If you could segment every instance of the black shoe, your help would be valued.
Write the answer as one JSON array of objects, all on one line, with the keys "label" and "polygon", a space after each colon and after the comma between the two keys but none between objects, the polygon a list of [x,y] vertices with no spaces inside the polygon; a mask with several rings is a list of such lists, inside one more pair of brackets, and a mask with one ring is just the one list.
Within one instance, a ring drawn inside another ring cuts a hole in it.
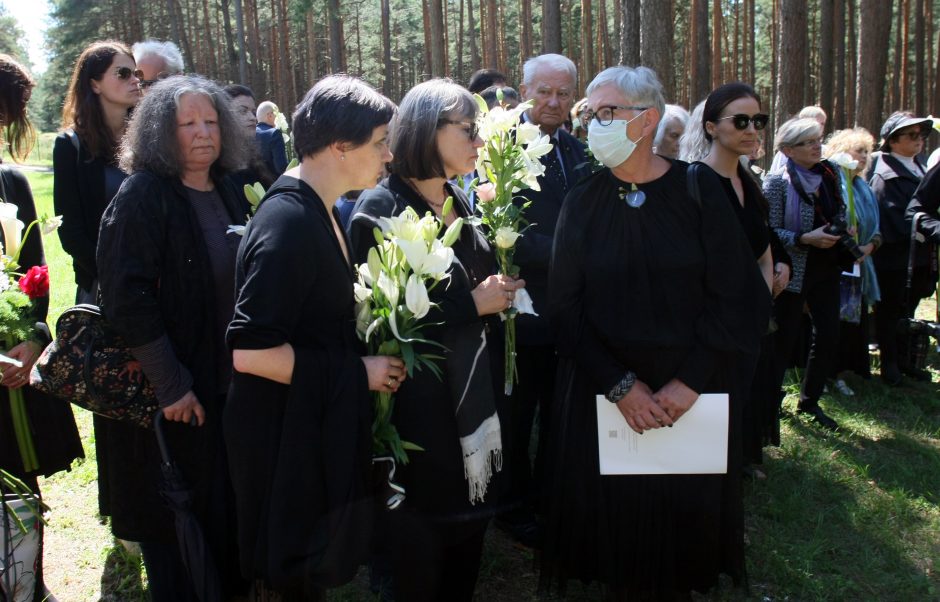
[{"label": "black shoe", "polygon": [[839,426],[833,419],[826,415],[820,407],[817,405],[812,407],[802,408],[798,408],[797,412],[801,414],[806,414],[813,417],[813,420],[819,425],[825,429],[835,432],[839,430]]},{"label": "black shoe", "polygon": [[881,368],[881,378],[888,386],[897,386],[901,384],[902,377],[899,369],[897,365],[893,363],[883,364]]}]

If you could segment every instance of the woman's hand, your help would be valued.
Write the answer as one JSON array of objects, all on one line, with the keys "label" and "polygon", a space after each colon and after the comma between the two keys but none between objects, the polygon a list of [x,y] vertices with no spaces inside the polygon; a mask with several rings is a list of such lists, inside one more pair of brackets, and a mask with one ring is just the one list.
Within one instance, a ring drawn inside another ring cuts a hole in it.
[{"label": "woman's hand", "polygon": [[515,291],[525,286],[525,281],[521,279],[516,279],[503,275],[491,275],[477,286],[471,293],[479,316],[494,314],[507,310],[511,307],[515,296]]},{"label": "woman's hand", "polygon": [[383,393],[396,392],[407,375],[404,362],[401,358],[390,356],[366,356],[361,359],[365,365],[368,377],[369,390]]},{"label": "woman's hand", "polygon": [[874,251],[875,247],[874,243],[870,243],[865,245],[859,245],[859,249],[863,252],[863,257],[855,262],[860,264],[864,261],[866,257],[870,256],[873,251]]},{"label": "woman's hand", "polygon": [[635,431],[641,435],[644,431],[672,425],[673,421],[652,396],[650,388],[643,382],[637,379],[628,393],[617,402],[617,406],[629,425]]},{"label": "woman's hand", "polygon": [[814,246],[818,248],[825,249],[830,248],[838,242],[840,237],[836,235],[829,234],[825,232],[827,226],[822,226],[818,228],[803,234],[799,238],[799,242],[805,245]]},{"label": "woman's hand", "polygon": [[786,289],[790,281],[790,266],[785,263],[779,262],[774,265],[772,295],[775,298]]},{"label": "woman's hand", "polygon": [[699,395],[681,381],[674,378],[653,395],[654,399],[665,411],[673,421],[677,421],[682,415],[690,409],[697,399]]},{"label": "woman's hand", "polygon": [[205,411],[195,395],[192,391],[188,391],[183,397],[169,406],[163,408],[163,412],[164,418],[171,421],[189,423],[195,414],[197,421],[197,426],[202,426],[205,421]]},{"label": "woman's hand", "polygon": [[29,375],[32,367],[38,358],[42,350],[39,344],[33,341],[25,341],[16,345],[5,354],[9,357],[17,360],[22,363],[22,367],[18,367],[4,363],[0,378],[0,384],[11,389],[17,389],[29,384]]}]

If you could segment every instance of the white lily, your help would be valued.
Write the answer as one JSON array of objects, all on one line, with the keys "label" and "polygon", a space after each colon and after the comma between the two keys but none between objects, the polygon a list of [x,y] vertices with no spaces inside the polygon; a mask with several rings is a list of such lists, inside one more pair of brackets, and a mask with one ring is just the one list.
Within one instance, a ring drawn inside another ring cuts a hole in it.
[{"label": "white lily", "polygon": [[369,251],[367,257],[366,271],[360,271],[364,278],[366,285],[372,287],[377,280],[379,274],[381,274],[383,270],[382,262],[379,256],[378,250],[373,246]]},{"label": "white lily", "polygon": [[452,249],[444,245],[440,240],[436,239],[432,242],[430,248],[423,240],[413,241],[399,239],[395,241],[404,254],[409,265],[416,274],[423,276],[429,276],[437,279],[441,279],[453,261],[454,253]]},{"label": "white lily", "polygon": [[25,224],[17,218],[18,207],[12,203],[4,202],[0,204],[0,227],[2,227],[4,238],[6,242],[6,254],[12,257],[16,257],[21,243],[21,237]]},{"label": "white lily", "polygon": [[516,141],[522,144],[528,144],[539,138],[541,134],[540,128],[536,125],[530,122],[526,122],[519,125],[516,134]]},{"label": "white lily", "polygon": [[283,132],[286,132],[290,129],[285,116],[281,111],[275,111],[275,127]]},{"label": "white lily", "polygon": [[460,235],[464,221],[463,217],[459,217],[447,228],[441,242],[446,247],[451,247],[456,242]]},{"label": "white lily", "polygon": [[382,271],[379,274],[376,286],[388,300],[391,307],[397,306],[400,295],[400,290],[398,282],[386,273],[386,272]]},{"label": "white lily", "polygon": [[549,136],[545,135],[541,135],[526,145],[523,152],[530,160],[535,160],[553,150],[553,145]]},{"label": "white lily", "polygon": [[40,228],[42,235],[48,235],[60,228],[63,222],[63,217],[60,215],[51,217],[43,216],[40,220]]},{"label": "white lily", "polygon": [[854,171],[858,166],[858,160],[853,159],[849,153],[845,152],[839,152],[828,158],[830,162],[850,171]]},{"label": "white lily", "polygon": [[367,302],[360,302],[357,308],[356,329],[361,335],[365,335],[370,325],[371,311],[371,305]]},{"label": "white lily", "polygon": [[226,234],[236,234],[243,237],[246,227],[246,226],[242,225],[229,225],[226,231]]},{"label": "white lily", "polygon": [[362,303],[367,300],[371,298],[372,294],[372,289],[364,285],[359,282],[354,282],[354,296],[356,303]]},{"label": "white lily", "polygon": [[521,234],[508,227],[501,227],[496,231],[495,240],[498,247],[504,249],[509,249],[513,247],[517,239]]},{"label": "white lily", "polygon": [[428,312],[430,308],[430,303],[427,289],[422,279],[414,274],[411,274],[408,279],[405,291],[405,303],[416,319],[423,318]]},{"label": "white lily", "polygon": [[386,217],[380,218],[381,227],[383,232],[386,236],[412,241],[418,240],[424,238],[424,233],[421,228],[417,214],[409,207],[398,216]]}]

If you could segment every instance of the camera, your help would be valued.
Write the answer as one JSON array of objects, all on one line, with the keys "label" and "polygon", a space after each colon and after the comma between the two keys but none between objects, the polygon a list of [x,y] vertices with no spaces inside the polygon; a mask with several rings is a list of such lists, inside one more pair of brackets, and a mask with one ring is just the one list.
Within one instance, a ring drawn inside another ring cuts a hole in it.
[{"label": "camera", "polygon": [[853,257],[856,261],[862,259],[864,255],[855,239],[848,233],[848,226],[843,216],[836,216],[829,225],[825,228],[824,232],[831,235],[839,236],[839,245]]}]

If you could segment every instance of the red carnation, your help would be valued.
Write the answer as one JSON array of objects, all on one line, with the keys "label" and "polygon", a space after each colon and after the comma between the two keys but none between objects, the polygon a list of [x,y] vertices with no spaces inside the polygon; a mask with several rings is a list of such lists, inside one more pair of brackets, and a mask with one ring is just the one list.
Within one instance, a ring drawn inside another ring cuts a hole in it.
[{"label": "red carnation", "polygon": [[49,278],[47,266],[44,265],[40,266],[33,266],[19,279],[18,283],[20,289],[32,299],[47,296],[49,291]]}]

